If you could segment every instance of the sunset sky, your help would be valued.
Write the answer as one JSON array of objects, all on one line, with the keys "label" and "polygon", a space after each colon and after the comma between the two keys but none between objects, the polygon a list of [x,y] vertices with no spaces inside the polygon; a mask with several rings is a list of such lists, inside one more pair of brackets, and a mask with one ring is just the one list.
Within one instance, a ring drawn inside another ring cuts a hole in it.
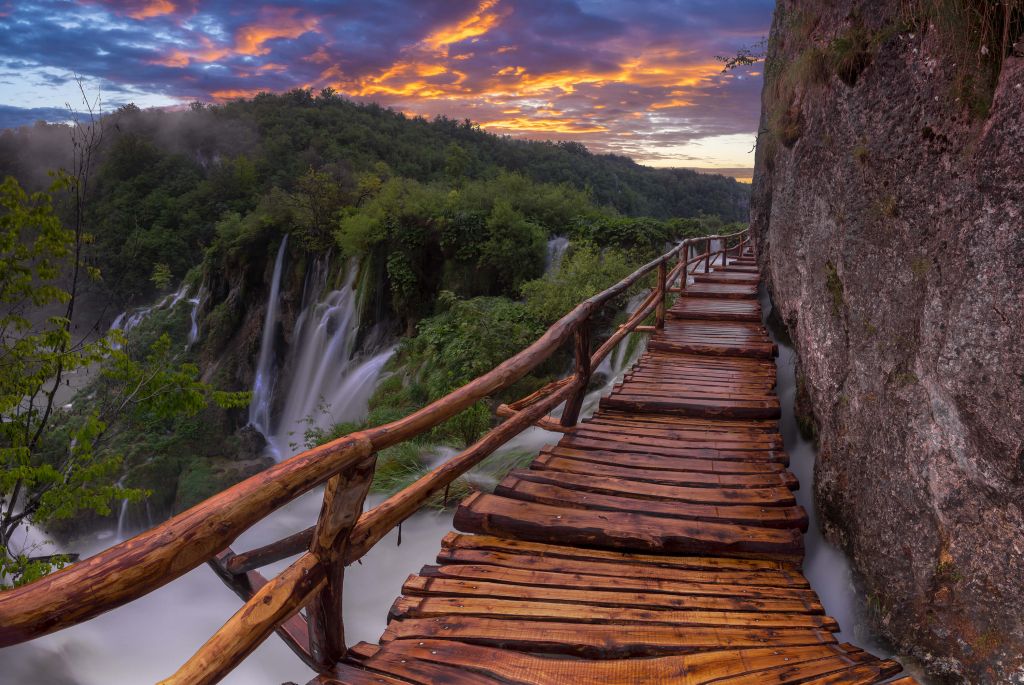
[{"label": "sunset sky", "polygon": [[714,57],[757,42],[767,33],[773,4],[770,0],[405,0],[241,2],[203,2],[199,0],[0,0],[0,128],[62,117],[65,103],[80,101],[72,77],[77,72],[102,91],[105,110],[131,101],[142,107],[181,105],[193,100],[215,102],[267,91],[331,87],[354,100],[373,100],[411,114],[472,119],[491,131],[525,137],[581,141],[593,150],[617,152],[654,166],[750,168],[762,80],[757,66],[724,76]]}]

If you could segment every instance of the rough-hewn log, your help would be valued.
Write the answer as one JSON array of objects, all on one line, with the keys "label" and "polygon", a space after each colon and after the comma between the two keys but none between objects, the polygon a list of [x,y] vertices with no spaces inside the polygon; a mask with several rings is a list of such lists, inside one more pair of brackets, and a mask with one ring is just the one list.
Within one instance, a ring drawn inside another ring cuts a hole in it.
[{"label": "rough-hewn log", "polygon": [[[259,572],[250,570],[241,574],[231,573],[227,568],[233,555],[230,549],[222,552],[208,562],[213,570],[244,602],[248,602],[257,591],[269,581]],[[278,635],[285,643],[306,665],[315,670],[319,667],[309,651],[309,632],[306,619],[296,613],[275,629]]]},{"label": "rough-hewn log", "polygon": [[578,387],[575,392],[570,395],[566,402],[560,422],[563,427],[571,427],[576,426],[591,376],[591,370],[590,329],[589,322],[584,322],[577,330],[575,335],[574,358],[575,356],[574,376],[577,380]]},{"label": "rough-hewn log", "polygon": [[307,550],[310,544],[314,527],[312,526],[306,529],[276,541],[249,551],[238,553],[228,557],[226,563],[226,570],[233,574],[241,574],[298,554]]},{"label": "rough-hewn log", "polygon": [[219,681],[260,644],[282,623],[297,612],[325,583],[324,567],[314,554],[307,553],[257,591],[250,600],[233,616],[172,676],[162,681],[159,685],[210,685]]},{"label": "rough-hewn log", "polygon": [[321,512],[311,541],[310,550],[325,566],[326,582],[308,608],[310,651],[322,672],[328,670],[345,656],[346,648],[343,616],[344,556],[348,543],[348,536],[362,512],[363,504],[372,482],[376,458],[370,457],[356,467],[333,477],[326,486]]}]

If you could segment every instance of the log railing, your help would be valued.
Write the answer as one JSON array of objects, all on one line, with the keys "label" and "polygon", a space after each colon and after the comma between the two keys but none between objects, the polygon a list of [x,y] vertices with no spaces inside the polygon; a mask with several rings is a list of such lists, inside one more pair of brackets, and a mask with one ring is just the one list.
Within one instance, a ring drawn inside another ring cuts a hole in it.
[{"label": "log railing", "polygon": [[[395,422],[351,434],[293,456],[130,539],[28,585],[0,593],[0,647],[16,644],[74,625],[150,593],[205,562],[246,602],[165,684],[216,683],[275,631],[312,669],[326,673],[346,652],[342,610],[344,570],[429,500],[523,430],[534,425],[567,433],[576,425],[593,369],[630,333],[656,331],[664,326],[667,294],[685,289],[689,275],[703,262],[705,271],[720,257],[725,265],[729,253],[740,254],[750,240],[749,232],[687,239],[609,288],[577,305],[527,348],[454,392]],[[505,389],[545,361],[572,338],[575,358],[572,376],[555,381],[516,402],[500,406],[497,413],[506,420],[457,455],[366,513],[361,510],[371,483],[378,451],[414,438],[483,399]],[[317,524],[269,545],[236,555],[229,546],[241,533],[283,505],[326,482],[323,503]],[[655,288],[598,349],[591,351],[591,323],[594,313],[652,273],[656,274]],[[268,580],[254,569],[300,554],[283,572]],[[547,416],[564,403],[560,420]],[[642,325],[653,313],[654,325]]]}]

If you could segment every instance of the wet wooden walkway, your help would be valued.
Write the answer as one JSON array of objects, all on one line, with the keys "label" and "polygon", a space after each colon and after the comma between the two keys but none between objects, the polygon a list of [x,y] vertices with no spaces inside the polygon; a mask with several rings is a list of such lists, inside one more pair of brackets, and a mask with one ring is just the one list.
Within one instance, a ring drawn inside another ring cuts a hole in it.
[{"label": "wet wooden walkway", "polygon": [[390,623],[378,644],[358,644],[332,676],[318,676],[314,684],[503,683],[578,685],[654,683],[877,683],[896,675],[901,666],[836,640],[837,623],[826,612],[801,571],[807,515],[792,495],[797,486],[778,430],[779,403],[775,393],[775,348],[761,322],[755,262],[748,255],[711,274],[699,275],[669,311],[665,328],[652,336],[646,352],[590,419],[541,453],[529,468],[513,472],[491,493],[475,493],[459,505],[454,531],[444,539],[436,563],[409,578],[391,610]]}]

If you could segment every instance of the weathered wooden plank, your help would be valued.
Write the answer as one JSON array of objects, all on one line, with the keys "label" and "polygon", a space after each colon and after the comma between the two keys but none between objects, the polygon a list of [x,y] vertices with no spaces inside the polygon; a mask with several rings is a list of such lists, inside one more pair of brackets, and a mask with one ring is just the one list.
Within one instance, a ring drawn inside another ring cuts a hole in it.
[{"label": "weathered wooden plank", "polygon": [[646,452],[642,444],[638,444],[633,451],[621,451],[582,449],[567,447],[543,447],[539,455],[547,455],[586,462],[614,465],[652,471],[679,471],[727,474],[781,474],[784,470],[783,465],[766,459],[756,460],[732,461],[656,455]]},{"label": "weathered wooden plank", "polygon": [[797,571],[781,569],[776,571],[732,569],[723,569],[710,564],[711,560],[705,557],[694,557],[693,566],[673,567],[644,564],[627,565],[616,561],[583,560],[472,549],[452,549],[442,548],[437,557],[438,562],[444,564],[483,564],[522,569],[563,573],[607,576],[621,579],[626,572],[632,578],[660,580],[676,583],[699,583],[808,589],[808,581]]},{"label": "weathered wooden plank", "polygon": [[572,621],[615,624],[634,623],[714,627],[722,626],[762,628],[809,628],[835,631],[839,628],[832,617],[803,613],[718,611],[607,607],[551,602],[472,597],[399,597],[392,606],[389,619],[426,618],[449,615],[520,618],[537,621]]},{"label": "weathered wooden plank", "polygon": [[774,507],[705,505],[660,501],[576,491],[549,484],[536,483],[510,476],[503,480],[494,491],[496,495],[553,505],[610,511],[627,511],[671,518],[679,518],[703,521],[715,521],[769,527],[796,528],[806,532],[808,517],[802,507]]},{"label": "weathered wooden plank", "polygon": [[[703,552],[712,551],[719,553],[772,553],[800,556],[803,552],[802,536],[795,530],[669,519],[625,512],[607,513],[573,509],[532,503],[479,493],[475,493],[465,500],[456,513],[454,526],[463,532],[496,533],[544,542],[557,541],[564,544],[675,553]],[[709,488],[692,488],[713,493],[761,493],[761,490],[716,490]]]},{"label": "weathered wooden plank", "polygon": [[769,645],[782,647],[827,644],[836,641],[832,632],[814,629],[792,629],[671,626],[648,624],[617,625],[564,622],[538,622],[467,616],[440,616],[428,619],[408,619],[392,621],[381,638],[384,643],[396,640],[451,640],[505,649],[513,649],[535,653],[567,654],[594,659],[612,659],[759,647]]},{"label": "weathered wooden plank", "polygon": [[452,532],[442,539],[442,548],[448,550],[487,550],[524,555],[534,555],[556,559],[568,559],[592,562],[610,562],[631,567],[635,565],[651,566],[661,568],[703,569],[757,571],[776,571],[784,574],[791,581],[806,586],[806,580],[791,564],[773,560],[742,559],[715,557],[656,555],[638,553],[570,547],[482,535],[468,535]]},{"label": "weathered wooden plank", "polygon": [[662,500],[667,502],[721,505],[742,505],[766,507],[795,506],[795,498],[785,486],[739,489],[724,489],[705,487],[691,487],[627,480],[617,477],[595,476],[579,473],[558,472],[554,473],[534,470],[514,470],[509,474],[523,480],[587,492],[632,497],[636,499]]},{"label": "weathered wooden plank", "polygon": [[419,575],[426,577],[440,577],[468,581],[478,581],[594,591],[633,592],[652,594],[725,597],[754,600],[763,599],[800,601],[811,613],[819,613],[817,595],[809,588],[763,584],[742,584],[742,580],[749,580],[752,575],[740,576],[733,582],[700,582],[675,578],[622,575],[632,573],[629,566],[619,566],[620,577],[590,574],[587,565],[576,565],[571,573],[568,569],[555,571],[482,564],[461,563],[436,566],[423,566]]},{"label": "weathered wooden plank", "polygon": [[526,583],[492,582],[486,580],[449,578],[414,574],[409,577],[401,589],[404,594],[410,596],[433,596],[491,598],[552,602],[608,607],[673,609],[690,611],[697,610],[740,612],[778,612],[823,614],[824,610],[820,604],[797,599],[759,599],[701,594],[678,594],[633,592],[625,590],[598,590],[534,585]]},{"label": "weathered wooden plank", "polygon": [[536,685],[635,685],[639,683],[656,683],[668,685],[691,685],[710,682],[744,673],[752,668],[761,670],[777,666],[793,665],[830,657],[830,645],[818,645],[727,650],[639,659],[590,660],[571,658],[561,659],[444,640],[428,640],[404,639],[390,642],[365,661],[366,666],[420,679],[414,682],[464,682],[443,680],[424,681],[422,673],[411,670],[424,663],[441,666],[458,668],[460,674],[464,672],[495,679],[469,682],[494,682]]},{"label": "weathered wooden plank", "polygon": [[692,487],[708,487],[722,489],[736,488],[743,489],[752,488],[761,489],[779,486],[788,487],[788,483],[792,476],[784,476],[782,472],[754,474],[715,473],[706,471],[675,469],[648,469],[638,465],[614,465],[590,461],[586,461],[549,454],[542,454],[530,464],[531,469],[618,478],[625,480]]}]

